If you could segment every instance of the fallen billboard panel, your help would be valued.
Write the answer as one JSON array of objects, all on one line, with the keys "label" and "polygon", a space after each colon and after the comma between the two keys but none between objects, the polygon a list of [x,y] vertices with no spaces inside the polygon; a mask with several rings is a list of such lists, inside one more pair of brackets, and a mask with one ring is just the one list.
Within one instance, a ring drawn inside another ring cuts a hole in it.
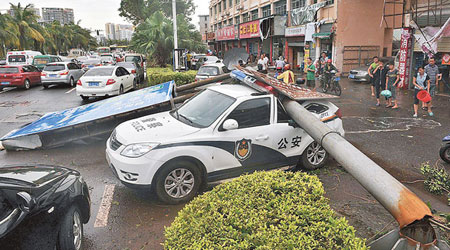
[{"label": "fallen billboard panel", "polygon": [[126,120],[145,115],[161,111],[161,109],[170,109],[169,101],[173,97],[174,81],[171,81],[100,101],[65,110],[48,113],[37,120],[16,130],[12,131],[0,139],[5,149],[33,149],[43,147],[50,147],[64,144],[68,142],[111,132],[117,124]]}]

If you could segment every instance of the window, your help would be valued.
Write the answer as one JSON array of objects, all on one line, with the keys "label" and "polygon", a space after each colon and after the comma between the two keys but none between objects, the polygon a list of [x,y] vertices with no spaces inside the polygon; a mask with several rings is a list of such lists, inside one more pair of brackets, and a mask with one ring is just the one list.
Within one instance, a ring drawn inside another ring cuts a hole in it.
[{"label": "window", "polygon": [[258,9],[251,11],[251,19],[253,20],[258,19]]},{"label": "window", "polygon": [[239,129],[259,126],[268,125],[270,124],[270,98],[259,98],[256,99],[245,101],[240,104],[228,115],[227,119],[233,119],[237,121],[239,126]]},{"label": "window", "polygon": [[240,2],[240,0],[236,0],[235,3],[235,4],[239,4]]},{"label": "window", "polygon": [[207,28],[207,24],[205,22],[204,27],[206,30]]},{"label": "window", "polygon": [[216,5],[218,6],[218,11],[220,14],[221,10],[221,4]]},{"label": "window", "polygon": [[228,21],[228,25],[233,25],[233,20],[231,17]]},{"label": "window", "polygon": [[223,0],[222,4],[223,2],[223,10],[225,11],[227,9],[226,0]]},{"label": "window", "polygon": [[236,16],[235,19],[235,23],[237,26],[240,22],[240,16]]},{"label": "window", "polygon": [[69,70],[73,70],[77,69],[76,65],[72,63],[69,63],[67,66]]},{"label": "window", "polygon": [[266,17],[271,15],[271,6],[269,5],[262,7],[262,17]]},{"label": "window", "polygon": [[245,13],[243,14],[242,15],[242,22],[244,22],[244,23],[249,21],[249,13]]},{"label": "window", "polygon": [[228,8],[232,8],[232,0],[229,0],[228,6],[230,7]]},{"label": "window", "polygon": [[285,15],[287,13],[286,10],[286,0],[281,0],[283,1],[276,2],[275,5],[275,14],[280,15]]},{"label": "window", "polygon": [[292,0],[291,9],[295,9],[305,7],[306,3],[306,0]]},{"label": "window", "polygon": [[284,108],[280,102],[278,100],[277,109],[277,123],[288,123],[290,119],[289,115],[286,112]]}]

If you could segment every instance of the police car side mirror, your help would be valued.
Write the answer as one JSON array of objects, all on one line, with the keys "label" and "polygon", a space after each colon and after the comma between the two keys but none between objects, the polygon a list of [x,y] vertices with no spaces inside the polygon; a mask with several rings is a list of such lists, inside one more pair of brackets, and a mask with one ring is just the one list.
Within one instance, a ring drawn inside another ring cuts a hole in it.
[{"label": "police car side mirror", "polygon": [[238,122],[236,120],[232,119],[227,119],[223,124],[223,129],[226,130],[233,130],[238,128]]}]

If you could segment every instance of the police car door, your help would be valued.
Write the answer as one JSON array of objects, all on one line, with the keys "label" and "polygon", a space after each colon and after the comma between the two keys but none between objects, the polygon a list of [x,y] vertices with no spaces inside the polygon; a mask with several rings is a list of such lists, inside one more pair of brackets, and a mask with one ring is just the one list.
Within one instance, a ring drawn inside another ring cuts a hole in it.
[{"label": "police car door", "polygon": [[[237,161],[227,160],[222,162],[224,168],[244,167],[238,172],[247,172],[265,168],[276,160],[278,152],[271,148],[272,140],[271,121],[273,116],[272,99],[269,95],[248,100],[242,102],[222,120],[217,130],[216,135],[221,140],[228,142],[233,142],[233,148],[231,153],[239,162],[241,166],[229,166]],[[226,130],[223,125],[228,121],[237,122],[237,128]]]}]

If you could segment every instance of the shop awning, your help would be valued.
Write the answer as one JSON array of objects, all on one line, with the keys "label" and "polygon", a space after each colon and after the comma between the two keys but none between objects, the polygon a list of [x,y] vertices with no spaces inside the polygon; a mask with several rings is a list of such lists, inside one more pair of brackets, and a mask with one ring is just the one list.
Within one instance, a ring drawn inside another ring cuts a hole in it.
[{"label": "shop awning", "polygon": [[314,38],[325,39],[330,39],[332,33],[330,32],[319,32],[321,33],[316,33],[312,35]]}]

